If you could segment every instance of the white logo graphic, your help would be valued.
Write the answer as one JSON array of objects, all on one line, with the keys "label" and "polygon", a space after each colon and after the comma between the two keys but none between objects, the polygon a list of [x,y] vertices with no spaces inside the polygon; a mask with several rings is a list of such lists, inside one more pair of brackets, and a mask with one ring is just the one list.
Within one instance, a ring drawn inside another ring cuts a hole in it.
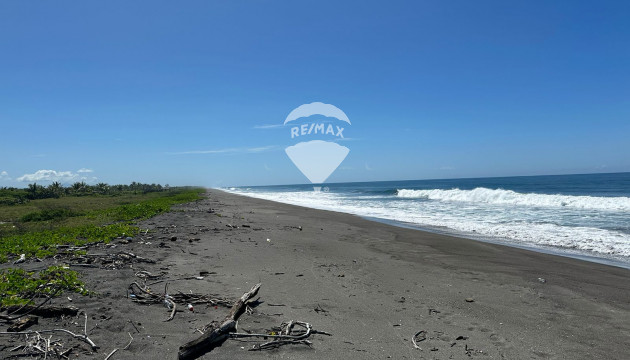
[{"label": "white logo graphic", "polygon": [[[300,142],[295,145],[287,147],[285,151],[289,157],[301,172],[314,184],[321,184],[333,173],[349,153],[349,149],[332,141],[324,141],[320,139]],[[302,105],[293,110],[287,117],[284,124],[314,115],[321,115],[333,118],[351,124],[349,119],[343,111],[332,105],[319,102]],[[343,127],[324,122],[313,122],[291,127],[290,132],[292,139],[306,137],[310,135],[331,136],[335,138],[343,139]],[[314,190],[320,190],[316,186]]]}]

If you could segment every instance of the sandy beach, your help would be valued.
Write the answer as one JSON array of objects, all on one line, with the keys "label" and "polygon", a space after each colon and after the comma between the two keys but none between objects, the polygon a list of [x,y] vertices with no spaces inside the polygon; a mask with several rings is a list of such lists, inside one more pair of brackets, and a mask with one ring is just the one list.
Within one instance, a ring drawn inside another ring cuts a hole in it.
[{"label": "sandy beach", "polygon": [[[176,359],[179,346],[201,335],[198,330],[212,321],[221,321],[229,308],[199,305],[192,312],[182,307],[171,321],[165,322],[171,312],[162,305],[139,305],[127,297],[128,285],[140,280],[136,275],[140,270],[164,276],[150,288],[159,293],[168,282],[169,292],[212,294],[234,300],[260,281],[259,303],[252,313],[240,316],[239,332],[267,333],[287,320],[308,322],[316,329],[333,335],[313,334],[311,347],[302,344],[288,345],[269,351],[248,351],[255,342],[231,339],[201,358],[206,359],[467,359],[627,359],[630,342],[630,272],[625,269],[568,258],[382,224],[346,214],[298,207],[209,190],[205,200],[175,207],[177,210],[140,223],[141,227],[151,231],[130,241],[114,241],[115,247],[96,247],[90,252],[130,251],[157,263],[136,263],[114,270],[74,266],[97,296],[54,299],[54,305],[74,305],[88,314],[88,335],[101,348],[95,353],[81,342],[69,358],[102,359],[118,348],[110,359]],[[42,319],[32,329],[63,328],[80,332],[84,325],[82,315],[63,319]],[[0,337],[0,358],[10,358],[19,338]],[[26,263],[25,268],[41,270],[56,260]],[[410,338],[422,330],[425,338],[414,348]],[[74,341],[62,335],[55,336],[66,342]]]}]

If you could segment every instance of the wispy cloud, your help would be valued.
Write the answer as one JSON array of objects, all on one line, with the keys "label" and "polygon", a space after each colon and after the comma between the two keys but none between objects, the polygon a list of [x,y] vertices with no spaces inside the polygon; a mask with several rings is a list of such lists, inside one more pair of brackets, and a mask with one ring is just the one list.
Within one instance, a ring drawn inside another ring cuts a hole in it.
[{"label": "wispy cloud", "polygon": [[347,141],[358,141],[361,139],[357,138],[343,137],[345,138],[336,138],[332,141],[340,142]]},{"label": "wispy cloud", "polygon": [[275,146],[267,146],[247,148],[230,148],[207,150],[197,150],[177,152],[171,152],[166,154],[173,155],[178,155],[201,154],[225,154],[248,153],[257,153],[274,150],[279,147]]},{"label": "wispy cloud", "polygon": [[263,125],[256,125],[252,128],[257,129],[271,129],[284,127],[284,124],[265,124]]},{"label": "wispy cloud", "polygon": [[85,168],[82,168],[78,170],[77,169],[77,173],[90,173],[94,172],[94,170]]},{"label": "wispy cloud", "polygon": [[11,180],[7,171],[3,171],[1,172],[0,173],[0,180]]}]

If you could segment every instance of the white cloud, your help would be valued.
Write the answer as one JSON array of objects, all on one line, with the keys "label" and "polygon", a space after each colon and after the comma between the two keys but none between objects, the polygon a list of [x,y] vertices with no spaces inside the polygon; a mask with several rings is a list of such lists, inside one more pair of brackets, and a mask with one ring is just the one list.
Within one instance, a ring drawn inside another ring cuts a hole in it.
[{"label": "white cloud", "polygon": [[[87,177],[82,177],[78,174],[71,171],[63,171],[47,170],[43,169],[31,174],[25,174],[22,176],[17,178],[16,180],[22,182],[52,181],[57,181],[68,182],[82,180],[88,180]],[[93,181],[97,179],[94,177],[89,180]]]},{"label": "white cloud", "polygon": [[82,168],[78,170],[77,169],[77,173],[90,173],[95,172],[92,169]]},{"label": "white cloud", "polygon": [[284,124],[265,124],[263,125],[256,125],[252,128],[257,129],[270,129],[284,127]]},{"label": "white cloud", "polygon": [[232,148],[209,150],[198,150],[167,153],[173,155],[201,154],[218,154],[241,153],[256,153],[273,150],[278,146],[262,146],[264,147],[244,148]]},{"label": "white cloud", "polygon": [[11,180],[7,171],[3,171],[1,172],[0,173],[0,180]]}]

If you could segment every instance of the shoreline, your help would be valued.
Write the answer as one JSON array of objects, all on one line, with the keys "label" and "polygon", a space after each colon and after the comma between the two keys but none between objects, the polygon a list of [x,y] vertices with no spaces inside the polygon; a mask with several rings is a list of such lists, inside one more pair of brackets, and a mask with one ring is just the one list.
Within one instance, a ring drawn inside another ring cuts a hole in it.
[{"label": "shoreline", "polygon": [[209,190],[219,191],[234,195],[275,202],[279,204],[295,206],[314,210],[327,211],[356,216],[367,220],[392,226],[404,228],[442,235],[456,237],[469,240],[476,241],[542,253],[545,254],[566,257],[583,261],[617,267],[630,270],[630,259],[604,254],[594,253],[583,250],[577,250],[549,245],[538,245],[522,243],[517,243],[512,240],[504,238],[488,236],[475,236],[474,234],[462,232],[448,228],[443,229],[427,227],[418,224],[369,216],[314,207],[309,207],[304,205],[287,203],[234,192],[221,188],[209,188]]},{"label": "shoreline", "polygon": [[[129,284],[143,281],[137,275],[145,271],[159,276],[151,291],[162,293],[167,283],[169,293],[195,293],[235,300],[255,284],[262,283],[258,301],[251,314],[243,314],[238,323],[239,331],[267,334],[284,321],[305,321],[333,336],[316,334],[309,338],[311,345],[294,344],[267,351],[248,351],[254,343],[230,340],[199,359],[348,359],[625,359],[630,342],[630,272],[626,269],[504,246],[384,224],[349,214],[306,208],[209,189],[202,201],[175,206],[174,210],[138,223],[145,231],[129,241],[122,239],[88,249],[88,253],[132,252],[155,263],[136,262],[109,268],[71,266],[97,295],[54,298],[53,306],[75,306],[88,315],[89,337],[101,348],[95,352],[80,342],[61,336],[65,345],[76,347],[72,354],[87,359],[102,359],[114,349],[120,349],[111,359],[175,359],[179,346],[200,336],[199,330],[212,321],[222,321],[229,309],[196,303],[193,313],[180,304],[173,320],[165,321],[171,312],[162,304],[140,305],[128,297]],[[58,319],[41,318],[31,329],[63,328],[76,332],[83,331],[83,315]],[[19,337],[0,337],[0,357],[16,355],[8,350],[24,342]],[[62,264],[64,260],[51,258],[21,264],[27,271]],[[427,337],[418,343],[422,350],[414,348],[410,338],[422,330]]]},{"label": "shoreline", "polygon": [[[219,191],[225,195],[220,198],[257,207],[280,209],[290,217],[325,223],[333,218],[335,223],[347,224],[352,228],[363,229],[357,239],[345,238],[348,243],[379,253],[389,259],[403,262],[411,268],[420,267],[422,271],[435,274],[439,286],[431,291],[442,292],[444,286],[464,289],[461,294],[466,292],[489,295],[492,310],[514,321],[517,313],[521,318],[517,322],[532,322],[527,325],[513,330],[528,339],[522,339],[534,347],[547,343],[551,347],[557,347],[556,341],[567,341],[559,350],[574,354],[566,357],[556,351],[544,351],[531,358],[600,358],[604,359],[623,358],[619,344],[630,344],[627,338],[619,338],[618,342],[605,345],[609,350],[603,353],[586,356],[568,349],[573,340],[548,333],[549,339],[536,337],[537,343],[531,343],[532,339],[524,330],[530,326],[540,328],[540,321],[559,332],[585,338],[592,335],[577,329],[589,325],[590,329],[605,335],[599,339],[603,342],[593,347],[604,346],[605,339],[623,328],[623,333],[630,335],[630,327],[616,322],[622,318],[630,320],[630,305],[627,300],[630,293],[629,271],[624,268],[507,246],[401,227],[373,221],[351,214],[309,208]],[[462,311],[461,304],[451,304],[453,313]],[[506,358],[529,358],[519,352]],[[550,302],[536,310],[538,301]],[[609,317],[611,324],[596,324]],[[461,275],[465,278],[455,282],[455,274]],[[516,286],[507,293],[502,287]],[[505,322],[497,321],[501,328],[505,327]],[[544,283],[539,282],[539,278],[545,279]],[[517,298],[513,298],[512,293],[518,294]],[[435,293],[430,296],[435,302]],[[527,301],[522,299],[534,296]]]},{"label": "shoreline", "polygon": [[545,246],[541,245],[538,246],[525,244],[519,244],[490,237],[475,237],[469,234],[446,230],[433,229],[410,223],[406,223],[398,221],[355,215],[368,220],[394,226],[399,227],[447,236],[451,236],[469,240],[509,247],[530,251],[551,255],[570,258],[578,260],[600,264],[630,270],[630,260],[613,257],[598,256],[592,255],[584,251],[576,250],[572,250],[564,248],[557,248],[549,245]]}]

